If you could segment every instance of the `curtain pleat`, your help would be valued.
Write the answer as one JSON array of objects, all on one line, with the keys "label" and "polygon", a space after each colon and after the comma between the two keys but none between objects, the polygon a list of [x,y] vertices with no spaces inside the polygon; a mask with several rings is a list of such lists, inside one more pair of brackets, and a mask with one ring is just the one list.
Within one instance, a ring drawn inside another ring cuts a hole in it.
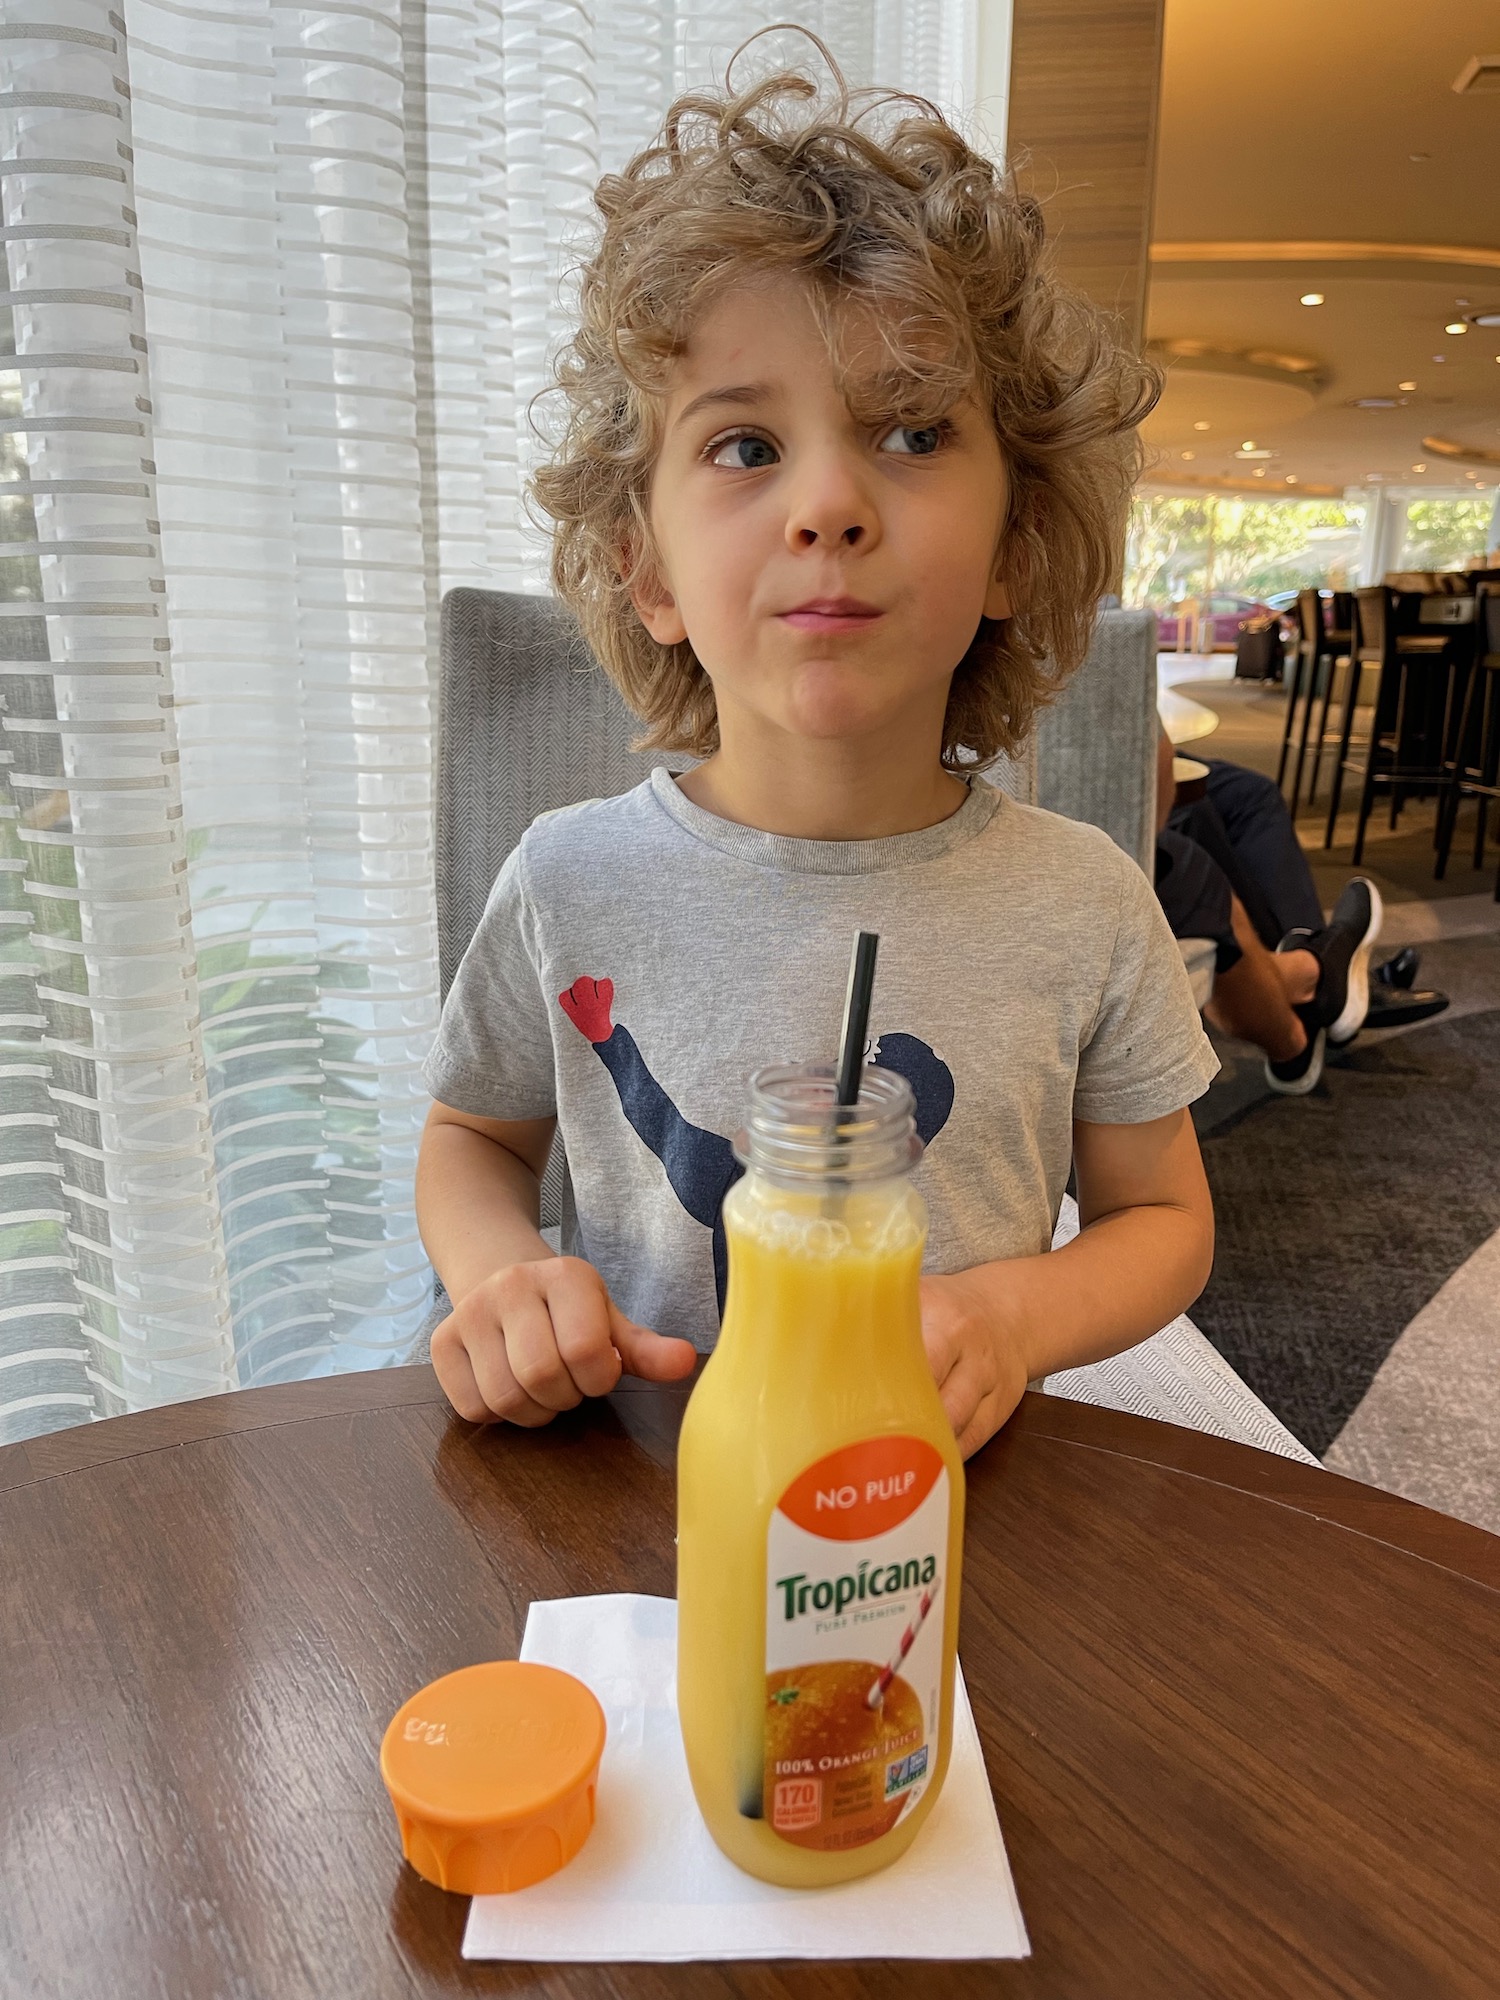
[{"label": "curtain pleat", "polygon": [[0,1126],[0,1404],[6,1437],[230,1386],[238,1379],[194,953],[189,861],[155,480],[152,394],[139,268],[126,40],[105,9],[77,3],[7,27],[3,50],[12,134],[0,178],[15,352],[4,415],[7,599],[0,607],[5,777],[4,1090]]},{"label": "curtain pleat", "polygon": [[[439,1012],[431,821],[436,612],[443,587],[542,588],[546,548],[522,507],[523,483],[547,433],[544,390],[599,177],[650,137],[675,91],[718,75],[736,45],[783,8],[710,0],[333,0],[301,7],[260,0],[5,0],[0,9],[0,221],[6,253],[0,343],[0,1441],[231,1387],[401,1360],[427,1317],[433,1282],[416,1230],[412,1178],[426,1102],[419,1073]],[[961,106],[972,65],[973,0],[825,0],[798,10],[860,83],[878,77]]]}]

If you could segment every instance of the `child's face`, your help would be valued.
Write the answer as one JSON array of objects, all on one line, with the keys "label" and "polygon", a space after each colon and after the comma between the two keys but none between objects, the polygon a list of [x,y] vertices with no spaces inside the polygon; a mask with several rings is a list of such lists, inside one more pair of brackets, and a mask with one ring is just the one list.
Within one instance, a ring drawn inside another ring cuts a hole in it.
[{"label": "child's face", "polygon": [[[927,756],[940,728],[951,678],[984,617],[1006,617],[1011,609],[996,572],[1008,491],[1000,447],[986,413],[966,400],[939,425],[915,429],[856,420],[842,394],[803,283],[775,277],[725,293],[696,326],[670,387],[651,499],[651,522],[660,557],[659,577],[636,591],[635,604],[652,636],[667,645],[688,638],[714,686],[725,743],[747,724],[823,740],[854,739],[910,728]],[[851,372],[879,377],[882,349],[874,326],[846,326]]]}]

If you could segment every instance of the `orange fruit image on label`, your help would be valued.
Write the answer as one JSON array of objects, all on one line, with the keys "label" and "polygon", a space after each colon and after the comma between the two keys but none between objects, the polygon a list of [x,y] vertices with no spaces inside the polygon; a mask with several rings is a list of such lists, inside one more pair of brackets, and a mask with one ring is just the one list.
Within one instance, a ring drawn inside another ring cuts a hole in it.
[{"label": "orange fruit image on label", "polygon": [[765,1814],[776,1832],[794,1843],[826,1851],[861,1845],[892,1830],[906,1803],[906,1785],[901,1782],[914,1755],[920,1756],[925,1736],[921,1704],[912,1688],[899,1675],[891,1680],[880,1707],[869,1706],[872,1678],[869,1662],[855,1660],[818,1663],[767,1675]]}]

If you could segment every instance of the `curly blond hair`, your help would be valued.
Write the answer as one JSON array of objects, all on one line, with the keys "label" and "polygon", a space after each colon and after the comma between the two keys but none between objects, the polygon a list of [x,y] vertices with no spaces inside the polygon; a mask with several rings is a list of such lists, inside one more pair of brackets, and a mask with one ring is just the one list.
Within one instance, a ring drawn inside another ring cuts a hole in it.
[{"label": "curly blond hair", "polygon": [[841,304],[874,306],[891,368],[908,392],[901,409],[874,413],[907,423],[931,422],[967,394],[988,410],[1009,472],[1010,498],[999,563],[1014,609],[1008,620],[983,619],[950,684],[942,756],[949,769],[1015,751],[1086,652],[1098,600],[1117,576],[1128,499],[1140,466],[1136,428],[1160,392],[1155,370],[1123,347],[1111,320],[1048,274],[1042,212],[923,99],[849,91],[836,71],[831,103],[805,74],[782,71],[738,92],[685,94],[672,106],[659,139],[595,191],[603,235],[581,273],[579,326],[556,363],[567,421],[554,457],[534,475],[533,495],[553,524],[552,582],[628,704],[647,726],[643,745],[707,756],[719,743],[713,688],[690,643],[658,644],[631,605],[631,581],[655,562],[648,507],[669,372],[704,306],[726,286],[756,273],[792,271],[806,278],[837,365]]}]

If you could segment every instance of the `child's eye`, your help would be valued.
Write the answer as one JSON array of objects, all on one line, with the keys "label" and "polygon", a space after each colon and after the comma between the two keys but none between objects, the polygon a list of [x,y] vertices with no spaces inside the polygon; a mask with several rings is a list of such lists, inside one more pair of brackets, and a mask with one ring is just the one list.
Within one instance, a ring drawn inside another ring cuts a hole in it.
[{"label": "child's eye", "polygon": [[712,450],[711,464],[736,469],[760,469],[779,462],[779,454],[769,441],[758,435],[743,434],[723,441]]},{"label": "child's eye", "polygon": [[940,423],[921,427],[895,426],[881,441],[879,449],[902,455],[930,455],[938,449],[942,441],[944,427]]}]

